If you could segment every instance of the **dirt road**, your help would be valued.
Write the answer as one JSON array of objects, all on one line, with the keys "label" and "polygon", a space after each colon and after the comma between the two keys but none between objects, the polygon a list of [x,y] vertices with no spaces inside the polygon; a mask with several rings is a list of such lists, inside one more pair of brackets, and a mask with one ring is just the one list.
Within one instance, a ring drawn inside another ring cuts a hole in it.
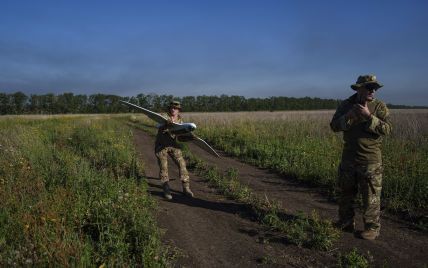
[{"label": "dirt road", "polygon": [[[159,211],[157,217],[160,227],[166,230],[163,243],[179,248],[184,255],[178,259],[177,267],[282,267],[335,266],[339,252],[347,252],[356,247],[361,252],[368,252],[373,258],[373,265],[380,266],[422,267],[428,263],[428,236],[418,231],[413,230],[403,222],[395,221],[390,217],[383,217],[381,236],[377,241],[366,241],[359,239],[348,233],[344,233],[331,252],[324,252],[302,248],[289,244],[278,234],[271,232],[253,220],[245,205],[227,199],[208,186],[204,178],[191,174],[192,188],[196,198],[190,199],[181,195],[181,184],[178,178],[178,171],[171,161],[169,170],[173,192],[173,201],[164,201],[158,177],[159,170],[154,152],[154,138],[142,131],[135,130],[134,140],[145,167],[150,192],[159,202]],[[265,195],[280,202],[287,212],[293,214],[299,211],[308,213],[315,209],[323,218],[336,219],[337,205],[330,202],[314,188],[305,187],[278,175],[240,162],[232,158],[224,156],[220,158],[213,157],[198,147],[190,145],[191,150],[199,157],[223,170],[234,168],[238,170],[240,181],[248,186],[256,193]]]}]

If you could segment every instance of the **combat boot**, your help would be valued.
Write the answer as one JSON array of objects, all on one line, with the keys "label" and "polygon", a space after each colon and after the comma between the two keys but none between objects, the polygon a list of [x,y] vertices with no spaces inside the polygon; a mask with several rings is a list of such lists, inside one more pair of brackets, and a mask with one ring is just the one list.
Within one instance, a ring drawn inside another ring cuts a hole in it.
[{"label": "combat boot", "polygon": [[165,182],[163,185],[163,190],[165,199],[170,200],[172,199],[172,197],[170,189],[168,182]]},{"label": "combat boot", "polygon": [[352,219],[350,220],[345,221],[339,220],[339,221],[335,223],[335,227],[345,232],[353,233],[355,230],[355,223],[354,219]]},{"label": "combat boot", "polygon": [[360,235],[362,239],[367,240],[375,240],[379,235],[380,234],[379,229],[368,229],[364,231],[363,230]]},{"label": "combat boot", "polygon": [[183,182],[183,192],[186,196],[191,197],[195,196],[194,195],[190,188],[190,183],[188,182]]}]

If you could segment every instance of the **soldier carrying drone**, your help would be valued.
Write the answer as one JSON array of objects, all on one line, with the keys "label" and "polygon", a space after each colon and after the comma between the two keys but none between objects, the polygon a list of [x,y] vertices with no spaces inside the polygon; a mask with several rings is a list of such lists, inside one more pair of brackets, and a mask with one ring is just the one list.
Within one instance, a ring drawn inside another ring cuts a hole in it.
[{"label": "soldier carrying drone", "polygon": [[180,103],[176,101],[172,101],[168,107],[168,113],[164,115],[159,114],[144,108],[128,102],[122,101],[121,102],[133,108],[137,108],[150,118],[157,122],[158,131],[155,144],[155,153],[158,160],[160,171],[159,177],[162,183],[164,193],[164,197],[168,200],[172,200],[172,197],[169,185],[168,166],[168,155],[171,156],[179,168],[179,175],[182,182],[184,194],[189,197],[193,197],[194,195],[190,188],[190,180],[185,161],[182,154],[180,146],[176,141],[191,141],[203,149],[217,157],[220,156],[206,142],[192,133],[196,128],[195,123],[183,123],[180,115],[181,107]]},{"label": "soldier carrying drone", "polygon": [[190,184],[189,175],[186,166],[179,144],[176,143],[177,136],[169,131],[168,127],[169,127],[174,123],[183,123],[180,113],[181,109],[180,102],[174,101],[169,104],[167,116],[168,120],[163,126],[159,127],[155,144],[155,151],[160,171],[159,177],[163,185],[164,197],[170,201],[172,198],[168,182],[169,182],[168,169],[168,155],[170,155],[179,167],[179,174],[183,187],[183,193],[189,197],[193,197],[193,194],[190,188]]}]

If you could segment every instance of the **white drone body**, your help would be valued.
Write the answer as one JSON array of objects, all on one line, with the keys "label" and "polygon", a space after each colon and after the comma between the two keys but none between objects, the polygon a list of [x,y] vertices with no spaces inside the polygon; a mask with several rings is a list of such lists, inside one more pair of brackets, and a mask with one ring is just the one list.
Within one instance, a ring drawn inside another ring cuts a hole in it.
[{"label": "white drone body", "polygon": [[167,130],[172,134],[176,135],[179,141],[190,141],[203,149],[211,154],[215,155],[216,157],[220,157],[215,150],[203,140],[192,133],[196,128],[196,124],[192,123],[177,123],[171,122],[167,124],[168,120],[168,119],[163,116],[162,115],[126,101],[120,101],[120,102],[129,106],[137,109],[143,112],[147,116],[158,123],[157,128],[165,127],[167,125]]},{"label": "white drone body", "polygon": [[[195,124],[193,123],[183,123],[179,124],[177,123],[173,123],[172,126],[168,127],[169,132],[173,134],[178,135],[183,134],[190,133],[196,129],[197,128]],[[166,124],[159,123],[155,126],[158,128],[164,127],[165,125]]]}]

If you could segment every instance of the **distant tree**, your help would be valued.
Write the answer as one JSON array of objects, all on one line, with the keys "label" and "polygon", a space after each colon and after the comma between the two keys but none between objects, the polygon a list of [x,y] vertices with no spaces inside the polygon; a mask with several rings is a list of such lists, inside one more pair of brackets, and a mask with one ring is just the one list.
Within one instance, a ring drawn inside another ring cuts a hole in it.
[{"label": "distant tree", "polygon": [[55,105],[57,114],[58,113],[64,114],[71,113],[75,113],[76,109],[77,109],[76,104],[74,98],[74,94],[72,93],[64,93],[57,96],[57,100]]},{"label": "distant tree", "polygon": [[195,111],[196,98],[193,96],[186,96],[181,99],[181,102],[184,110],[188,112],[191,112]]},{"label": "distant tree", "polygon": [[[177,100],[181,102],[184,110],[188,112],[195,111],[205,112],[224,111],[257,111],[300,110],[329,109],[335,109],[339,104],[341,100],[331,99],[312,98],[310,97],[298,98],[281,96],[277,97],[261,98],[246,98],[242,96],[235,95],[229,96],[224,94],[219,96],[211,95],[176,97],[172,95],[158,95],[153,93],[145,95],[141,93],[136,96],[127,97],[123,97],[115,95],[95,94],[89,96],[85,95],[75,95],[72,93],[65,93],[57,95],[51,94],[38,95],[33,94],[28,97],[23,92],[17,92],[12,94],[0,93],[0,114],[12,114],[33,113],[37,114],[41,113],[45,114],[68,113],[116,113],[127,112],[132,110],[120,103],[120,100],[126,100],[146,108],[159,112],[165,110],[171,100]],[[428,107],[397,105],[388,104],[390,108],[426,108]]]},{"label": "distant tree", "polygon": [[16,92],[10,96],[11,98],[11,102],[12,106],[11,109],[13,112],[11,113],[22,114],[24,111],[24,109],[27,103],[28,98],[24,93],[20,92]]},{"label": "distant tree", "polygon": [[85,95],[77,95],[75,96],[74,97],[75,108],[73,112],[74,113],[87,113],[88,111],[88,97]]},{"label": "distant tree", "polygon": [[9,98],[8,94],[4,93],[0,93],[0,114],[5,115],[3,114],[8,114],[12,111],[11,110],[9,102]]},{"label": "distant tree", "polygon": [[141,93],[137,95],[138,105],[145,108],[149,108],[149,102],[147,96]]},{"label": "distant tree", "polygon": [[102,94],[93,94],[89,96],[88,101],[88,107],[89,113],[101,113],[105,112],[105,96]]},{"label": "distant tree", "polygon": [[29,113],[38,114],[42,112],[41,110],[40,97],[39,95],[31,94],[29,100],[28,109]]}]

